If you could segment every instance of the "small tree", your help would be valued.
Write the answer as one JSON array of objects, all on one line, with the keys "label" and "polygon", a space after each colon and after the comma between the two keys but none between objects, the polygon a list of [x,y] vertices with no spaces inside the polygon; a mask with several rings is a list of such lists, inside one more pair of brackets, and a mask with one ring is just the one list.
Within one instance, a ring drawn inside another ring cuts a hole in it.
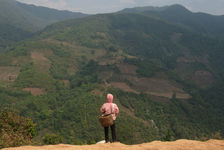
[{"label": "small tree", "polygon": [[53,145],[58,144],[62,142],[62,139],[59,135],[55,134],[48,134],[44,136],[42,140],[44,144],[52,144]]},{"label": "small tree", "polygon": [[5,109],[0,113],[0,148],[7,147],[22,146],[20,145],[30,144],[32,139],[36,134],[36,129],[35,131],[36,126],[35,125],[31,119],[20,116],[18,114],[16,111],[9,111]]},{"label": "small tree", "polygon": [[213,133],[211,137],[212,139],[216,139],[220,140],[223,139],[221,133],[221,131],[216,131],[218,132]]},{"label": "small tree", "polygon": [[168,129],[166,136],[164,139],[166,141],[172,141],[174,138],[174,134],[172,130],[170,129]]}]

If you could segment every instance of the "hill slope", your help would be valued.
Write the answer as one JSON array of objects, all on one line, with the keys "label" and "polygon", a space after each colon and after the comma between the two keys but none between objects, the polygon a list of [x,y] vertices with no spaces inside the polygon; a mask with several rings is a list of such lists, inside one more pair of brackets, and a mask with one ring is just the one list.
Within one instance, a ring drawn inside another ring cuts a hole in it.
[{"label": "hill slope", "polygon": [[223,40],[206,33],[206,35],[194,32],[185,26],[158,17],[136,13],[116,13],[90,16],[84,18],[64,21],[49,26],[39,33],[36,37],[29,41],[22,42],[9,49],[5,53],[0,55],[0,69],[2,73],[0,77],[1,86],[0,91],[0,108],[10,106],[19,110],[22,115],[32,118],[38,124],[36,141],[40,142],[43,136],[53,133],[62,138],[64,143],[78,144],[95,143],[103,138],[103,131],[96,117],[100,115],[99,109],[105,101],[105,97],[108,92],[115,94],[115,101],[121,110],[117,120],[118,140],[126,144],[142,143],[158,139],[165,140],[170,140],[183,138],[196,139],[213,137],[219,131],[223,137],[224,117],[223,103],[224,91],[224,69]]},{"label": "hill slope", "polygon": [[13,25],[18,28],[29,31],[33,32],[39,30],[43,28],[47,25],[52,24],[52,23],[68,19],[77,18],[83,17],[86,16],[85,14],[72,12],[66,11],[61,11],[44,7],[40,7],[21,3],[14,0],[1,0],[0,3],[0,15],[1,20],[0,23],[2,24],[6,24]]},{"label": "hill slope", "polygon": [[48,25],[56,22],[68,19],[74,18],[78,18],[86,16],[85,14],[65,11],[61,11],[44,7],[39,7],[32,5],[23,4],[18,2],[14,0],[0,0],[0,50],[5,48],[16,42],[20,41],[26,38],[31,36],[31,34],[42,29]]},{"label": "hill slope", "polygon": [[203,142],[187,140],[177,140],[179,141],[171,142],[165,142],[155,141],[150,143],[146,143],[137,145],[125,145],[120,143],[106,144],[87,145],[81,146],[66,145],[62,144],[53,146],[54,145],[46,146],[27,146],[15,148],[6,148],[2,150],[71,150],[75,149],[84,150],[105,150],[103,149],[112,150],[160,150],[190,150],[188,149],[197,150],[223,150],[224,145],[224,141],[212,140],[206,141],[208,142]]}]

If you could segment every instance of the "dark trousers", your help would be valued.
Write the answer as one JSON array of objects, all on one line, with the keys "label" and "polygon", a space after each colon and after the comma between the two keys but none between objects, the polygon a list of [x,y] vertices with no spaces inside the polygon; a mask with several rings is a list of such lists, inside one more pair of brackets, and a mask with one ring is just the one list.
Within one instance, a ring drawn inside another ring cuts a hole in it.
[{"label": "dark trousers", "polygon": [[[116,140],[116,136],[115,125],[115,121],[114,123],[111,127],[110,125],[112,136],[112,142],[115,142]],[[104,127],[105,139],[106,142],[109,142],[109,132],[108,134],[109,130],[108,132],[109,128],[110,127]]]}]

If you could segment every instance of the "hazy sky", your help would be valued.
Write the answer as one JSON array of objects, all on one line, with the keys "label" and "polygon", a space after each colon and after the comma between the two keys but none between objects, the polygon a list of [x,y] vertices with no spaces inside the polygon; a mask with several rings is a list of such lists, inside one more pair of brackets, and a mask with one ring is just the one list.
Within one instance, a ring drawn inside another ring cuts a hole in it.
[{"label": "hazy sky", "polygon": [[181,4],[183,5],[190,10],[194,12],[204,12],[217,15],[224,15],[224,0],[16,0],[18,1],[30,4],[34,4],[40,6],[44,6],[52,8],[54,8],[62,10],[67,10],[92,14],[97,13],[103,13],[114,12],[120,10],[124,8],[129,8],[139,6],[162,6],[174,4]]}]

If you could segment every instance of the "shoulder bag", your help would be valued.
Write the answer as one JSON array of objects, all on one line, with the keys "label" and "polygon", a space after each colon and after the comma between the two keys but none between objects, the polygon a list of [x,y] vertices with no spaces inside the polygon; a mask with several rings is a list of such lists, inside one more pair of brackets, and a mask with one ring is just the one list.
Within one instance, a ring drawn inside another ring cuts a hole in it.
[{"label": "shoulder bag", "polygon": [[112,109],[113,105],[112,103],[111,110],[111,114],[105,114],[107,115],[104,114],[99,117],[99,122],[101,123],[102,127],[107,127],[112,126],[114,122],[113,117],[112,113],[113,115],[113,107]]}]

